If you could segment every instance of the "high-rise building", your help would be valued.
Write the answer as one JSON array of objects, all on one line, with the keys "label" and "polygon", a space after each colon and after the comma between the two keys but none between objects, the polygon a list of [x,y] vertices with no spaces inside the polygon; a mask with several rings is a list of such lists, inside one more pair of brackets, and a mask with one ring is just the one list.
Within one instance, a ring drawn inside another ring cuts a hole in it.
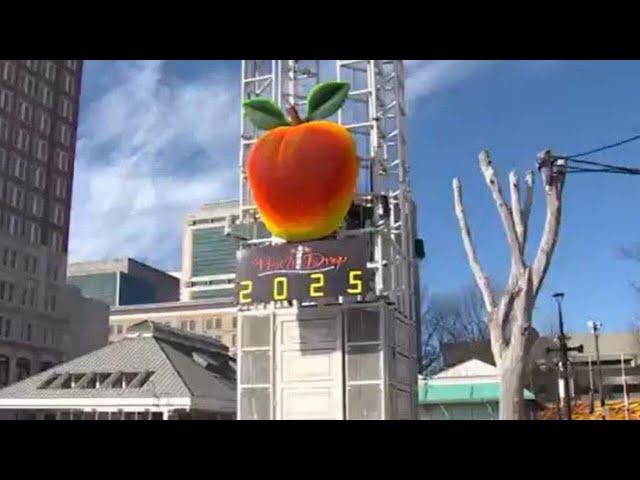
[{"label": "high-rise building", "polygon": [[233,297],[236,265],[237,238],[225,235],[225,226],[235,221],[238,216],[239,203],[235,200],[228,200],[205,204],[195,212],[187,215],[184,225],[182,251],[181,300],[192,300],[208,298],[226,298]]},{"label": "high-rise building", "polygon": [[[81,60],[0,60],[0,387],[65,360],[79,351],[85,350],[74,335],[74,321],[88,321],[103,322],[100,337],[107,341],[108,329],[108,311],[103,305],[83,299],[78,293],[66,286],[66,271],[69,223],[82,66]],[[88,310],[94,307],[99,316],[88,315]]]},{"label": "high-rise building", "polygon": [[68,283],[77,286],[86,297],[97,299],[111,306],[134,305],[177,301],[179,297],[179,279],[170,274],[130,258],[123,258],[109,261],[82,262],[70,264],[68,268]]}]

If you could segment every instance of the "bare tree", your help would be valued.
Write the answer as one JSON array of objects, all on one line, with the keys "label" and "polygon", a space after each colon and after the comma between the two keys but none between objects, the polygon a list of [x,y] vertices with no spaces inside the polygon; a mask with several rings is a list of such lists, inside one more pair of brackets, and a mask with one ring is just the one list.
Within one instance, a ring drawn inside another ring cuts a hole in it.
[{"label": "bare tree", "polygon": [[479,155],[479,164],[486,183],[493,197],[505,231],[511,254],[511,265],[506,289],[498,296],[494,296],[487,276],[481,267],[476,255],[463,207],[461,183],[457,177],[453,181],[454,206],[468,260],[476,282],[482,294],[492,352],[501,376],[500,401],[500,419],[523,419],[523,375],[528,346],[527,338],[530,334],[533,307],[549,266],[559,233],[562,195],[565,173],[564,162],[555,159],[547,149],[538,156],[538,168],[543,179],[546,199],[546,217],[541,240],[533,264],[527,264],[525,260],[525,249],[528,231],[528,223],[532,205],[534,177],[532,172],[528,171],[525,176],[526,189],[524,202],[521,201],[518,178],[515,171],[510,172],[509,181],[511,205],[506,204],[488,152],[484,151]]},{"label": "bare tree", "polygon": [[421,370],[424,375],[433,375],[443,368],[443,360],[442,349],[444,344],[451,343],[474,342],[490,339],[484,318],[484,308],[482,304],[482,297],[474,286],[462,289],[459,293],[435,295],[426,302],[427,306],[422,315],[423,332],[422,345],[422,361]]}]

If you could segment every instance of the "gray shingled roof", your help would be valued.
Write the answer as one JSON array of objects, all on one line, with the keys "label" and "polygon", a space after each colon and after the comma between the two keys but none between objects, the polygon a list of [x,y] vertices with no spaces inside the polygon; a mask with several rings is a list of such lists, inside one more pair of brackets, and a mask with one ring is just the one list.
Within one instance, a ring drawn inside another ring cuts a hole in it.
[{"label": "gray shingled roof", "polygon": [[[229,356],[213,344],[206,349],[208,338],[198,341],[191,335],[182,335],[178,332],[172,332],[169,336],[166,328],[158,328],[153,322],[148,322],[149,328],[139,336],[127,338],[33,376],[0,390],[0,399],[19,400],[89,398],[187,398],[204,400],[217,411],[230,412],[235,410],[235,397],[236,391],[235,370],[227,364]],[[38,388],[48,379],[57,374],[103,373],[118,372],[154,372],[150,379],[140,388],[66,388]],[[193,351],[204,352],[220,360],[221,368],[212,368],[197,363],[193,357]]]}]

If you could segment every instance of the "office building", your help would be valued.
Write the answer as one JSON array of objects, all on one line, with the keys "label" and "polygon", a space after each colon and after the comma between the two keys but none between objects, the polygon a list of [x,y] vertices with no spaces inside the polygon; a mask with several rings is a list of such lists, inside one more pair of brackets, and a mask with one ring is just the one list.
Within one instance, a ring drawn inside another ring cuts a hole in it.
[{"label": "office building", "polygon": [[229,200],[205,204],[195,212],[187,215],[184,225],[182,251],[181,300],[191,300],[233,297],[235,279],[237,240],[233,237],[225,235],[225,226],[228,222],[233,223],[238,217],[238,202],[234,200]]},{"label": "office building", "polygon": [[[82,66],[80,60],[0,60],[0,386],[6,385],[48,368],[100,343],[106,344],[108,315],[103,305],[85,300],[77,291],[66,287],[66,270],[70,211]],[[87,333],[94,328],[102,333]]]},{"label": "office building", "polygon": [[68,283],[79,287],[84,296],[102,301],[111,306],[130,305],[177,301],[179,297],[179,279],[165,272],[130,258],[123,258],[109,261],[83,262],[70,264],[68,268]]},{"label": "office building", "polygon": [[109,341],[114,342],[125,338],[132,326],[146,320],[191,333],[215,337],[230,349],[231,353],[235,353],[237,342],[237,322],[236,309],[231,298],[214,298],[197,300],[111,307]]}]

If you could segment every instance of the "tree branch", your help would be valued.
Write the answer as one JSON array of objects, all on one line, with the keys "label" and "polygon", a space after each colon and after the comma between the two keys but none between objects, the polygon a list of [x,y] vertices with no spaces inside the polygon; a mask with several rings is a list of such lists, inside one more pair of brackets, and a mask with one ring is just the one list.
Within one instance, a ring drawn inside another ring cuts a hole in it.
[{"label": "tree branch", "polygon": [[[557,242],[561,218],[561,198],[563,185],[565,176],[563,170],[551,169],[548,183],[545,187],[546,207],[546,214],[545,223],[542,236],[532,269],[533,295],[532,299],[536,298],[549,266],[551,258]],[[548,162],[551,154],[549,149],[539,155],[541,162]]]},{"label": "tree branch", "polygon": [[497,209],[502,221],[511,251],[512,265],[515,269],[520,270],[524,268],[524,263],[515,229],[513,218],[509,208],[506,203],[503,196],[487,151],[482,151],[479,156],[479,163],[487,185],[493,196]]},{"label": "tree branch", "polygon": [[461,185],[458,178],[454,178],[453,182],[454,204],[455,211],[469,263],[477,285],[481,293],[487,314],[487,320],[489,320],[489,314],[494,310],[494,304],[492,292],[488,278],[482,269],[478,261],[473,245],[469,228],[465,217],[462,199]]},{"label": "tree branch", "polygon": [[529,170],[525,174],[525,183],[526,187],[525,202],[522,211],[523,230],[522,251],[524,256],[525,247],[528,234],[528,226],[533,200],[533,193],[534,179],[533,172]]},{"label": "tree branch", "polygon": [[509,181],[511,200],[511,209],[520,253],[523,254],[524,236],[523,212],[521,206],[518,177],[516,173],[513,169],[509,174]]}]

